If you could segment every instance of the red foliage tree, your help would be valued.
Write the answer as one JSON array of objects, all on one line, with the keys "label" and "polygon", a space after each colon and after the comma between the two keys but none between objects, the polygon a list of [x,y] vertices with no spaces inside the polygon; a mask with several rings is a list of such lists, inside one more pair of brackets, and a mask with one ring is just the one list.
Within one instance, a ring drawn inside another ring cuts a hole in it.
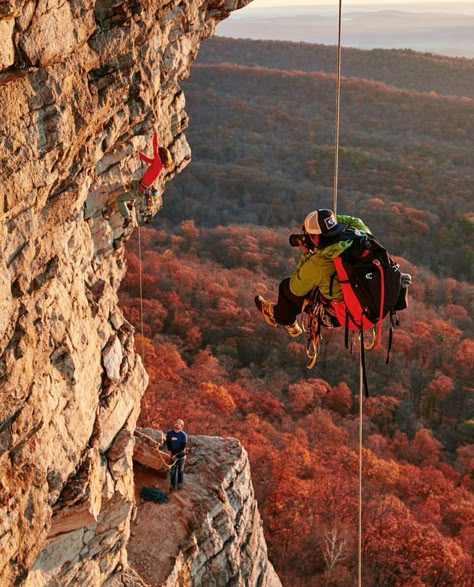
[{"label": "red foliage tree", "polygon": [[401,501],[392,496],[384,496],[368,505],[365,519],[364,540],[365,582],[376,585],[392,584],[405,585],[428,585],[445,584],[462,585],[466,575],[469,561],[457,542],[443,536],[431,525],[426,526],[417,522],[408,509]]},{"label": "red foliage tree", "polygon": [[343,417],[347,416],[349,414],[352,404],[352,393],[346,382],[339,382],[336,386],[332,387],[330,391],[324,399],[324,406]]}]

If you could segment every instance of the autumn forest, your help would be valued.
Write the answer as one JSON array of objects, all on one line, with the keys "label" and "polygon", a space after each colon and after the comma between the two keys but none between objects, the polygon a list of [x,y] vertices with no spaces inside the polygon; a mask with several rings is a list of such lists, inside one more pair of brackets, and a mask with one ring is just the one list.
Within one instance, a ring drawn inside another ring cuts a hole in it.
[{"label": "autumn forest", "polygon": [[[137,234],[127,248],[128,271],[119,295],[127,318],[136,328],[136,343],[150,377],[140,423],[166,429],[178,413],[185,421],[188,433],[238,437],[248,452],[270,557],[284,585],[297,587],[330,586],[345,587],[356,583],[357,571],[359,439],[359,369],[357,349],[345,349],[342,329],[326,330],[319,359],[313,369],[306,369],[305,338],[291,339],[283,328],[269,328],[255,309],[253,298],[256,292],[274,299],[279,281],[291,273],[300,255],[287,242],[310,210],[332,205],[335,78],[328,64],[331,48],[300,43],[278,43],[216,38],[203,43],[201,55],[184,85],[190,122],[187,137],[194,155],[191,164],[166,187],[163,210],[140,232],[142,267],[139,262]],[[440,58],[432,55],[377,50],[348,53],[341,91],[341,137],[338,212],[361,217],[405,270],[413,275],[409,304],[394,332],[390,361],[386,364],[388,327],[384,328],[384,348],[366,355],[370,395],[363,403],[363,584],[369,586],[472,586],[474,582],[474,368],[473,303],[474,76],[472,60]],[[140,335],[140,272],[143,287],[144,337]]]}]

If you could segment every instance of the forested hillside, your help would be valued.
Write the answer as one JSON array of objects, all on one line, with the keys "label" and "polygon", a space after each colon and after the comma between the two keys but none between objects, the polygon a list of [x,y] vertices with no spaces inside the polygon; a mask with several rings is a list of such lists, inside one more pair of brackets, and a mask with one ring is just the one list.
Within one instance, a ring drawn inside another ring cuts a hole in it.
[{"label": "forested hillside", "polygon": [[[269,295],[277,289],[277,279],[296,261],[296,252],[288,246],[285,231],[246,225],[233,225],[199,228],[189,219],[178,227],[161,220],[159,228],[142,229],[145,363],[150,379],[140,423],[165,428],[177,414],[184,419],[189,433],[239,437],[249,453],[254,484],[272,560],[285,585],[312,587],[317,585],[345,587],[356,583],[358,494],[358,398],[357,353],[351,354],[344,348],[343,332],[336,330],[325,334],[321,357],[313,370],[306,370],[305,340],[291,340],[284,329],[268,328],[253,306],[254,291]],[[391,361],[385,366],[385,350],[368,353],[367,362],[371,397],[364,402],[363,469],[364,585],[468,585],[472,578],[474,491],[474,425],[466,416],[472,412],[472,377],[474,342],[465,333],[472,323],[467,310],[468,289],[458,294],[454,280],[442,280],[425,271],[403,263],[415,276],[410,309],[401,316],[402,325],[395,333]],[[135,241],[120,301],[129,320],[140,329],[139,268]]]},{"label": "forested hillside", "polygon": [[[188,135],[194,155],[193,163],[173,185],[165,204],[164,215],[177,222],[187,217],[207,225],[239,221],[272,226],[299,226],[307,211],[317,207],[328,207],[332,204],[335,78],[327,74],[294,72],[229,65],[201,66],[193,67],[193,75],[186,88],[192,125]],[[444,98],[395,88],[367,80],[347,79],[342,82],[338,212],[362,216],[377,235],[394,251],[443,275],[450,275],[459,280],[472,280],[474,276],[474,256],[472,247],[474,202],[474,101],[467,98]]]},{"label": "forested hillside", "polygon": [[[375,49],[369,51],[346,47],[342,47],[342,74],[346,77],[354,77],[377,81],[403,88],[426,92],[435,92],[441,95],[449,96],[454,95],[474,98],[474,59],[453,58],[427,53],[418,53],[412,50],[397,50]],[[230,63],[252,67],[257,66],[287,70],[332,73],[336,73],[336,47],[299,42],[267,41],[244,39],[231,39],[223,37],[212,37],[202,44],[196,63],[205,64]]]},{"label": "forested hillside", "polygon": [[[220,64],[196,66],[186,85],[193,161],[166,191],[164,208],[151,227],[142,229],[144,338],[137,336],[151,378],[141,418],[144,425],[166,426],[178,414],[185,419],[188,432],[237,436],[249,452],[253,479],[272,560],[285,585],[299,587],[354,585],[357,575],[358,458],[358,356],[345,349],[341,329],[325,331],[320,359],[313,370],[306,369],[305,339],[290,339],[284,329],[268,327],[252,304],[256,292],[274,298],[279,280],[289,274],[298,260],[298,251],[288,246],[288,235],[296,230],[309,210],[332,205],[334,109],[335,80],[332,75]],[[345,79],[342,85],[342,114],[338,212],[361,216],[414,279],[408,310],[400,314],[401,324],[395,331],[390,363],[386,364],[387,330],[383,349],[367,354],[370,397],[363,404],[363,584],[393,586],[471,585],[474,580],[474,411],[473,268],[474,102],[469,98],[445,98],[365,80]],[[128,256],[129,269],[120,299],[130,321],[140,331],[140,269],[136,239]]]}]

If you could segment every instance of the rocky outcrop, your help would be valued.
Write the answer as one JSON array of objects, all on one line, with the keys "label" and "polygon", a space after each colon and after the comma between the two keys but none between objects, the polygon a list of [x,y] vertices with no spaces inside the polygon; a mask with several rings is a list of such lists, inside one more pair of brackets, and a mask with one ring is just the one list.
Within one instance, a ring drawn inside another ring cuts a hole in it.
[{"label": "rocky outcrop", "polygon": [[[262,527],[252,486],[247,453],[236,439],[199,436],[189,438],[189,450],[185,468],[185,484],[183,490],[172,493],[166,503],[138,500],[137,515],[131,526],[131,536],[128,547],[130,563],[150,587],[175,587],[179,585],[219,587],[228,586],[240,586],[281,587],[281,583],[268,559]],[[142,487],[155,487],[167,492],[168,483],[165,477],[147,468],[135,467],[137,494]],[[162,470],[157,454],[158,469]]]},{"label": "rocky outcrop", "polygon": [[125,271],[124,245],[138,219],[135,210],[126,222],[117,209],[116,196],[126,191],[141,172],[136,150],[150,151],[151,130],[157,130],[160,143],[171,150],[175,164],[156,181],[157,195],[150,201],[136,203],[144,218],[159,210],[164,185],[190,161],[190,151],[183,132],[188,123],[180,80],[187,76],[201,39],[211,35],[217,22],[249,0],[51,0],[7,0],[0,5],[0,177],[1,190],[0,325],[0,584],[29,586],[126,584],[126,546],[134,497],[132,463],[133,433],[147,379],[134,347],[133,330],[117,307],[117,290]]},{"label": "rocky outcrop", "polygon": [[138,463],[154,470],[167,472],[170,467],[171,457],[166,449],[164,432],[148,428],[135,428],[135,440],[133,456],[134,462]]}]

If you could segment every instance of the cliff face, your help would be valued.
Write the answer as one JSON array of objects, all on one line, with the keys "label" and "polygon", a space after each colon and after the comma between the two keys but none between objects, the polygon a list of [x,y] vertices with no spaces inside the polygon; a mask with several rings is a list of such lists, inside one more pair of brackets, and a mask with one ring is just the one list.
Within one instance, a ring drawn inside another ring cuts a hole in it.
[{"label": "cliff face", "polygon": [[[268,559],[261,521],[254,496],[247,453],[237,440],[202,436],[190,436],[189,441],[189,450],[185,468],[185,480],[184,489],[171,494],[167,503],[156,503],[137,499],[137,514],[131,526],[131,538],[128,545],[130,563],[149,585],[167,587],[180,585],[221,587],[226,585],[239,586],[281,587],[281,583]],[[168,489],[168,480],[148,468],[144,469],[137,465],[135,471],[137,494],[142,487],[157,487],[164,491]]]},{"label": "cliff face", "polygon": [[160,144],[171,149],[175,165],[155,183],[158,193],[152,201],[139,203],[143,214],[153,215],[159,208],[165,183],[191,159],[183,132],[188,122],[179,81],[187,75],[201,40],[212,33],[217,22],[249,0],[96,0],[8,0],[0,5],[0,178],[2,205],[0,275],[0,585],[111,585],[126,567],[126,550],[134,491],[132,467],[133,433],[147,376],[134,349],[133,331],[117,307],[117,290],[124,273],[124,245],[137,219],[134,211],[128,224],[117,209],[116,198],[143,172],[135,151],[149,152],[151,131],[156,129]]}]

